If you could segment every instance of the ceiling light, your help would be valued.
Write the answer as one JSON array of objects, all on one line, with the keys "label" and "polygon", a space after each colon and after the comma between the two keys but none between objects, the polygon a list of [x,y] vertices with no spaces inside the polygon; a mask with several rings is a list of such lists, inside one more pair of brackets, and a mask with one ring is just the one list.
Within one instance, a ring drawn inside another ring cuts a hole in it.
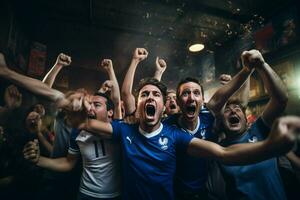
[{"label": "ceiling light", "polygon": [[197,52],[201,51],[204,47],[204,45],[199,43],[195,44],[191,44],[193,45],[189,46],[189,51],[192,52]]}]

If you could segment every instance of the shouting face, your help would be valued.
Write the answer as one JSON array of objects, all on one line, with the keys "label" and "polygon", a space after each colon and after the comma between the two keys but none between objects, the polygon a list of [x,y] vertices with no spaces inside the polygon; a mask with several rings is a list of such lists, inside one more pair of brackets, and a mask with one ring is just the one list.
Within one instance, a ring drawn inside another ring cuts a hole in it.
[{"label": "shouting face", "polygon": [[223,124],[225,129],[225,133],[228,134],[232,134],[227,136],[231,136],[244,133],[247,127],[247,122],[245,114],[239,104],[227,104],[224,110],[223,117]]},{"label": "shouting face", "polygon": [[158,87],[153,85],[148,84],[141,88],[139,92],[137,104],[137,110],[139,115],[141,128],[147,132],[151,132],[157,128],[158,128],[160,124],[160,120],[163,112],[164,106],[163,97],[162,93]]},{"label": "shouting face", "polygon": [[91,96],[90,101],[90,108],[88,111],[88,117],[92,119],[96,119],[101,121],[108,122],[111,117],[112,117],[113,111],[111,110],[107,110],[107,100],[105,97],[96,95],[95,96]]},{"label": "shouting face", "polygon": [[177,100],[176,95],[176,93],[174,92],[170,92],[167,94],[166,101],[166,105],[165,103],[166,109],[166,114],[169,115],[175,114],[179,112],[179,106],[177,105],[176,98]]},{"label": "shouting face", "polygon": [[182,112],[182,115],[186,120],[191,121],[197,120],[201,107],[203,103],[203,96],[202,94],[200,85],[196,83],[192,82],[188,82],[181,85],[178,91],[179,93],[179,97],[178,101],[180,108]]}]

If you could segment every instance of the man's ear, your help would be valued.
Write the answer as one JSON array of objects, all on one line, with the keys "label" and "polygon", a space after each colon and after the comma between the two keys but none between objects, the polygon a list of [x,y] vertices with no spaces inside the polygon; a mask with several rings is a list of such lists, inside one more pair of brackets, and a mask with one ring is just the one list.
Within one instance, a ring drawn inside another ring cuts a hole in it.
[{"label": "man's ear", "polygon": [[109,110],[108,111],[108,117],[111,118],[113,117],[113,110],[111,109]]}]

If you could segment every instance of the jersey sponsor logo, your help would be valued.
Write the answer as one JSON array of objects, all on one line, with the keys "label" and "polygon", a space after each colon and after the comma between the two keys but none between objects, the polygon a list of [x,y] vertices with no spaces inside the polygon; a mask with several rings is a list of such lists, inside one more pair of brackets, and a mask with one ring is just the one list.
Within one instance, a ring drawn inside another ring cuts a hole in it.
[{"label": "jersey sponsor logo", "polygon": [[254,137],[248,139],[249,144],[250,143],[254,143],[258,141],[258,138],[256,136],[252,136]]},{"label": "jersey sponsor logo", "polygon": [[161,149],[164,150],[168,149],[168,144],[167,146],[168,142],[168,138],[164,137],[160,137],[158,141],[161,146]]},{"label": "jersey sponsor logo", "polygon": [[132,144],[132,142],[130,138],[128,137],[130,136],[126,136],[126,140],[131,144]]}]

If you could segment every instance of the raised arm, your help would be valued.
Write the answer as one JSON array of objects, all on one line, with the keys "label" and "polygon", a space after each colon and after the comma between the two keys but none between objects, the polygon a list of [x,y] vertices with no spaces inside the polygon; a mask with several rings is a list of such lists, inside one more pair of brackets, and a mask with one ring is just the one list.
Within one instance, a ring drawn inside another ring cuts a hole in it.
[{"label": "raised arm", "polygon": [[38,143],[37,141],[29,141],[25,146],[23,152],[25,160],[26,159],[34,163],[38,166],[44,168],[55,171],[64,172],[71,171],[69,170],[73,169],[78,159],[78,155],[69,154],[65,157],[57,158],[54,159],[40,156],[40,152],[39,148]]},{"label": "raised arm", "polygon": [[167,65],[164,59],[162,59],[158,57],[156,57],[156,70],[154,76],[154,78],[158,80],[159,81],[161,81],[161,78],[163,74],[167,67]]},{"label": "raised arm", "polygon": [[101,67],[106,71],[109,77],[110,81],[107,81],[102,85],[106,88],[111,91],[111,99],[113,102],[115,107],[114,112],[114,119],[122,119],[121,102],[120,91],[119,86],[113,67],[112,61],[109,59],[104,59],[101,63]]},{"label": "raised arm", "polygon": [[52,87],[57,75],[64,66],[67,66],[71,64],[71,57],[62,53],[61,52],[58,56],[54,65],[45,76],[42,81],[43,82],[49,86],[51,89]]},{"label": "raised arm", "polygon": [[274,120],[281,115],[287,105],[288,97],[287,91],[282,80],[279,77],[267,63],[265,62],[263,57],[259,51],[255,50],[251,50],[244,53],[245,60],[244,58],[245,65],[253,65],[256,69],[258,71],[259,75],[262,79],[264,85],[270,98],[270,99],[263,112],[261,117],[265,123],[269,126],[271,126]]},{"label": "raised arm", "polygon": [[[233,78],[230,82],[222,87],[216,91],[212,98],[211,98],[207,104],[207,106],[215,115],[218,114],[223,107],[231,96],[240,88],[249,77],[253,71],[253,67],[252,66],[244,65],[241,71],[235,76]],[[243,61],[245,55],[243,53],[241,57]]]},{"label": "raised arm", "polygon": [[133,54],[132,60],[128,70],[124,79],[121,91],[121,97],[124,103],[125,113],[127,115],[128,115],[132,114],[135,110],[136,109],[135,102],[135,98],[133,94],[132,95],[132,90],[134,79],[135,72],[138,64],[143,60],[147,58],[148,54],[147,50],[143,48],[136,48]]},{"label": "raised arm", "polygon": [[191,141],[189,145],[187,150],[189,154],[198,157],[208,157],[215,158],[227,164],[240,164],[244,165],[249,164],[260,161],[283,154],[289,151],[293,147],[295,140],[295,136],[300,134],[300,117],[287,116],[289,117],[283,117],[278,120],[273,124],[271,132],[269,136],[266,140],[260,142],[252,143],[235,144],[228,147],[222,147],[215,143],[195,138]]},{"label": "raised arm", "polygon": [[9,69],[6,64],[5,59],[2,53],[0,53],[0,77],[4,78],[14,83],[19,86],[24,88],[37,95],[39,95],[49,99],[50,100],[59,104],[60,102],[64,100],[64,94],[57,90],[52,89],[48,86],[42,82],[36,79],[31,78],[17,73]]},{"label": "raised arm", "polygon": [[[245,83],[229,98],[232,99],[238,99],[245,108],[247,106],[249,101],[250,83],[250,76],[249,76]],[[230,75],[226,74],[221,74],[219,78],[221,84],[224,85],[228,83],[232,80],[232,77]]]}]

